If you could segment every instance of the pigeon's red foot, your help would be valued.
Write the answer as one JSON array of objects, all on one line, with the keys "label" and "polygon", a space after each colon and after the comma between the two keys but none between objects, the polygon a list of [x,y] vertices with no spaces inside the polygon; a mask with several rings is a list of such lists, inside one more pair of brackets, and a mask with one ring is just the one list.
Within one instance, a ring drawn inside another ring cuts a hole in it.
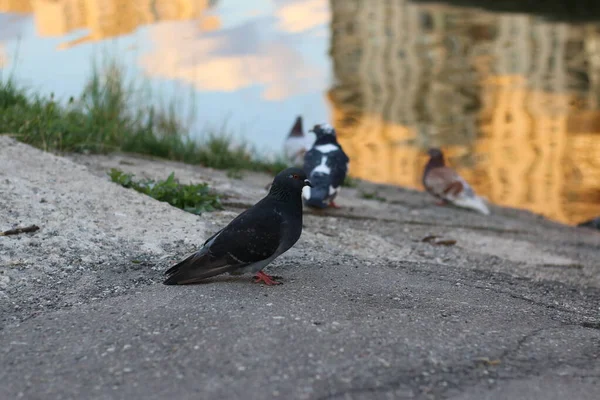
[{"label": "pigeon's red foot", "polygon": [[331,201],[329,205],[330,205],[330,207],[337,209],[338,209],[342,208],[333,201]]},{"label": "pigeon's red foot", "polygon": [[437,200],[435,204],[439,206],[444,206],[448,204],[448,202],[444,200]]},{"label": "pigeon's red foot", "polygon": [[254,283],[258,283],[262,282],[266,285],[269,286],[282,284],[282,282],[277,281],[273,279],[273,277],[261,271],[259,271],[254,278]]}]

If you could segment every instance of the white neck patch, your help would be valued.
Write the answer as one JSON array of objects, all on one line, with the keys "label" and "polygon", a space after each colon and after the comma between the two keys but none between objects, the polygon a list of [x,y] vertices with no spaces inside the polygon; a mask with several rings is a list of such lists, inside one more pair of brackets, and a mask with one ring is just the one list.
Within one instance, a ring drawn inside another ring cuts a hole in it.
[{"label": "white neck patch", "polygon": [[329,144],[318,145],[316,146],[315,147],[316,150],[324,154],[326,154],[330,152],[338,150],[339,148],[337,145],[329,143]]}]

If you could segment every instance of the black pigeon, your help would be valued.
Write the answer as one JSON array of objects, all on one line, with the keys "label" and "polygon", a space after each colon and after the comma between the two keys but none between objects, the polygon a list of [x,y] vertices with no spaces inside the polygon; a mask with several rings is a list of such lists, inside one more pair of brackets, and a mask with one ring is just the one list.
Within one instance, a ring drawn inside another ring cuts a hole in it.
[{"label": "black pigeon", "polygon": [[339,208],[334,201],[347,174],[348,169],[349,159],[337,141],[335,129],[330,125],[326,124],[315,125],[312,131],[316,136],[316,140],[311,149],[305,154],[304,161],[304,171],[309,178],[313,187],[303,190],[303,197],[307,206],[318,208],[325,208],[329,206]]},{"label": "black pigeon", "polygon": [[249,272],[256,273],[255,282],[263,282],[268,285],[280,284],[270,276],[262,272],[263,268],[294,245],[301,235],[303,213],[301,195],[303,187],[312,185],[301,168],[288,168],[278,174],[274,179],[268,195],[253,206],[236,217],[224,228],[206,240],[201,249],[165,272],[168,277],[163,283],[168,285],[194,283],[224,273],[238,275]]},{"label": "black pigeon", "polygon": [[600,216],[598,216],[598,217],[582,222],[576,225],[579,227],[583,227],[600,230]]}]

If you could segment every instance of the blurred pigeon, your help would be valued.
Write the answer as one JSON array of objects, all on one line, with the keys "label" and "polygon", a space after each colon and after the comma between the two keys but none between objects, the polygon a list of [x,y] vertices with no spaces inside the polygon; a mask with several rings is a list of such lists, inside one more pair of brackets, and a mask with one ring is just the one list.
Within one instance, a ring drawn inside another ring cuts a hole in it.
[{"label": "blurred pigeon", "polygon": [[598,216],[598,217],[582,222],[576,225],[579,227],[583,227],[600,230],[600,216]]},{"label": "blurred pigeon", "polygon": [[314,137],[305,135],[303,129],[302,117],[298,116],[284,144],[284,153],[287,160],[295,166],[302,166],[305,154],[308,149],[310,149],[314,141]]},{"label": "blurred pigeon", "polygon": [[425,167],[422,182],[426,190],[431,194],[440,200],[439,205],[450,203],[456,206],[475,210],[486,215],[491,214],[483,199],[476,195],[474,191],[468,183],[451,168],[446,166],[443,153],[440,149],[433,148],[428,151],[430,158]]},{"label": "blurred pigeon", "polygon": [[304,161],[304,170],[306,174],[312,182],[312,188],[306,188],[303,192],[303,196],[306,205],[317,208],[325,208],[329,206],[339,208],[334,201],[346,176],[348,169],[349,159],[337,141],[335,129],[330,125],[326,124],[315,125],[312,131],[316,136],[316,140],[311,149],[305,154]]},{"label": "blurred pigeon", "polygon": [[267,285],[280,284],[262,271],[269,263],[292,247],[300,237],[302,229],[302,216],[303,212],[301,194],[303,187],[311,185],[302,169],[293,167],[284,170],[275,177],[268,195],[250,208],[240,214],[225,227],[206,240],[201,249],[166,271],[167,278],[163,283],[168,285],[194,283],[226,272],[234,275],[238,275],[249,272],[256,273],[255,282],[263,282]]}]

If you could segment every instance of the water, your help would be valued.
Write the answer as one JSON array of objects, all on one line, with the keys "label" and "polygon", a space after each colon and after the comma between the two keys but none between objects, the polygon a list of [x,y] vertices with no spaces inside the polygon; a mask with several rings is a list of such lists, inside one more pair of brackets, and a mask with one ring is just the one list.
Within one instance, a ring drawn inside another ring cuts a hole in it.
[{"label": "water", "polygon": [[279,152],[296,115],[303,114],[306,126],[325,121],[333,123],[351,160],[351,175],[366,179],[421,189],[420,180],[427,146],[442,146],[456,169],[493,203],[529,209],[561,222],[574,223],[600,214],[600,24],[592,20],[600,13],[583,0],[572,2],[553,1],[546,6],[557,11],[515,9],[520,2],[500,0],[493,3],[502,13],[469,7],[473,0],[451,0],[445,4],[414,3],[404,0],[219,0],[0,0],[0,66],[15,72],[16,78],[32,87],[64,98],[80,93],[90,68],[90,60],[108,50],[126,63],[131,74],[148,76],[156,93],[184,98],[191,89],[195,94],[194,108],[200,125],[226,126],[264,152]]}]

